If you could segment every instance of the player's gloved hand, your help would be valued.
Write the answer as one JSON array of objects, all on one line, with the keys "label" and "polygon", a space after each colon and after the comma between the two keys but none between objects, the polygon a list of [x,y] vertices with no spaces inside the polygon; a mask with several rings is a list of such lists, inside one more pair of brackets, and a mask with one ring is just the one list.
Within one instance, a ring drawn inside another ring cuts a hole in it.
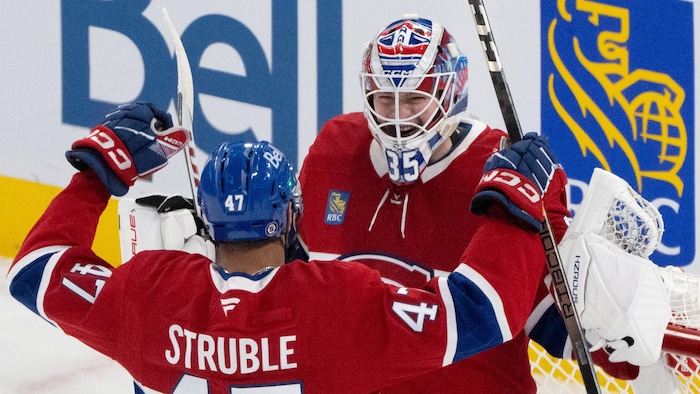
[{"label": "player's gloved hand", "polygon": [[173,126],[170,114],[150,103],[133,103],[119,106],[116,110],[106,115],[104,122],[94,127],[90,135],[73,143],[70,150],[66,152],[66,158],[77,169],[81,171],[91,168],[97,173],[112,195],[124,196],[137,178],[147,175],[165,166],[168,159],[186,145],[188,133],[185,129]]},{"label": "player's gloved hand", "polygon": [[567,233],[558,247],[570,286],[577,296],[575,300],[587,341],[592,345],[591,351],[603,348],[609,353],[609,360],[613,362],[627,362],[639,366],[652,364],[660,358],[665,330],[671,316],[670,302],[660,272],[660,268],[649,260],[626,252],[601,236],[591,233]]},{"label": "player's gloved hand", "polygon": [[160,227],[162,243],[162,248],[168,250],[180,250],[191,253],[199,253],[213,260],[215,255],[214,244],[207,238],[204,222],[196,214],[192,200],[178,195],[173,196],[151,195],[134,200],[137,204],[149,207],[155,208],[160,217]]},{"label": "player's gloved hand", "polygon": [[496,203],[500,204],[511,214],[520,220],[526,228],[534,232],[538,232],[542,229],[543,215],[543,195],[547,190],[556,170],[562,168],[560,164],[549,147],[547,140],[535,133],[526,133],[522,139],[509,147],[493,154],[486,162],[484,168],[484,174],[477,186],[475,195],[472,200],[470,208],[473,213],[480,215],[486,214],[491,204]]}]

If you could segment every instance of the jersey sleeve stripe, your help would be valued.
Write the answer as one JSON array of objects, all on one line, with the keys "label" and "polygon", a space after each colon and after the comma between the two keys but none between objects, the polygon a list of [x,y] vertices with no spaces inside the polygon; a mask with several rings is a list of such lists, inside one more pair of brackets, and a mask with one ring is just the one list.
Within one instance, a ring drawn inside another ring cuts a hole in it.
[{"label": "jersey sleeve stripe", "polygon": [[[470,267],[462,263],[448,278],[448,284],[452,293],[458,332],[467,332],[467,335],[461,335],[458,340],[455,356],[455,362],[476,353],[512,339],[513,336],[508,323],[502,301],[497,292],[484,277]],[[465,327],[478,327],[478,329],[465,329]]]},{"label": "jersey sleeve stripe", "polygon": [[504,342],[512,339],[513,337],[506,315],[503,303],[498,293],[488,281],[476,271],[472,268],[464,264],[459,264],[461,265],[455,270],[470,280],[480,288],[489,300],[494,310],[495,316],[498,322],[498,326],[504,339]]},{"label": "jersey sleeve stripe", "polygon": [[447,278],[438,278],[438,284],[443,300],[445,306],[446,316],[447,337],[445,354],[443,360],[443,367],[455,361],[455,354],[456,352],[458,339],[456,314],[451,291],[448,283]]},{"label": "jersey sleeve stripe", "polygon": [[537,304],[528,318],[525,325],[525,332],[529,334],[534,327],[543,317],[547,311],[554,303],[554,299],[551,297],[545,297]]},{"label": "jersey sleeve stripe", "polygon": [[43,301],[52,275],[51,274],[62,255],[69,248],[66,246],[54,246],[39,249],[28,254],[14,264],[8,275],[9,291],[12,296],[32,311],[46,320],[56,327],[58,325],[49,318],[48,318],[44,310]]}]

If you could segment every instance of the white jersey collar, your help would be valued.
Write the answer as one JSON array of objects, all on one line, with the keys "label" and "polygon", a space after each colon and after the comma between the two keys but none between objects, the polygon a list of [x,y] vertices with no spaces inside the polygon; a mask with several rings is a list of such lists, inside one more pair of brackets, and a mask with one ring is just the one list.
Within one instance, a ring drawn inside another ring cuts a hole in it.
[{"label": "white jersey collar", "polygon": [[248,275],[244,273],[227,273],[214,263],[210,264],[210,272],[213,283],[219,292],[223,294],[231,290],[241,290],[253,293],[260,293],[274,277],[278,271],[280,267],[275,268],[256,275]]}]

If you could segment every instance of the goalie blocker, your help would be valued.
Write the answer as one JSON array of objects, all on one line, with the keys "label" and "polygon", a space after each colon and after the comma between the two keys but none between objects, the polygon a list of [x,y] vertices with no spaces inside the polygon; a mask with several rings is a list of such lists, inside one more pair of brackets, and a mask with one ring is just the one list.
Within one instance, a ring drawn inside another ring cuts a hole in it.
[{"label": "goalie blocker", "polygon": [[152,195],[137,199],[127,198],[120,199],[118,205],[120,248],[122,265],[139,252],[146,250],[180,250],[192,253],[199,253],[214,261],[215,251],[214,246],[210,240],[203,236],[203,225],[195,213],[192,201],[181,196],[172,196]]}]

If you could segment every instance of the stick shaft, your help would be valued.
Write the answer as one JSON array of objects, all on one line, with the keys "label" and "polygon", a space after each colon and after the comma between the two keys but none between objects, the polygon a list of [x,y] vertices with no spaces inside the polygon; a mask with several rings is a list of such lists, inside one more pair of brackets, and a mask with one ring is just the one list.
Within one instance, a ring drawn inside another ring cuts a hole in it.
[{"label": "stick shaft", "polygon": [[[548,217],[544,211],[544,222],[540,236],[545,252],[547,267],[554,286],[555,298],[573,346],[575,354],[587,393],[601,393],[593,362],[584,337],[578,313],[572,300],[571,293],[558,251]],[[507,83],[500,58],[492,32],[486,11],[482,0],[469,0],[472,12],[496,94],[509,137],[511,143],[521,140],[523,135],[522,129],[514,106],[514,102]]]},{"label": "stick shaft", "polygon": [[505,124],[511,142],[516,142],[522,139],[523,132],[514,105],[514,101],[507,83],[498,51],[484,6],[482,0],[469,0],[472,10],[477,30],[487,62],[490,74]]},{"label": "stick shaft", "polygon": [[195,146],[193,128],[194,92],[193,81],[190,64],[183,44],[170,18],[166,8],[162,8],[164,18],[168,26],[175,49],[175,53],[177,65],[178,81],[177,116],[180,125],[189,131],[188,146],[184,149],[184,153],[188,174],[189,184],[193,198],[195,211],[201,218],[200,206],[197,202],[197,191],[199,184],[200,176],[198,168],[195,161]]}]

